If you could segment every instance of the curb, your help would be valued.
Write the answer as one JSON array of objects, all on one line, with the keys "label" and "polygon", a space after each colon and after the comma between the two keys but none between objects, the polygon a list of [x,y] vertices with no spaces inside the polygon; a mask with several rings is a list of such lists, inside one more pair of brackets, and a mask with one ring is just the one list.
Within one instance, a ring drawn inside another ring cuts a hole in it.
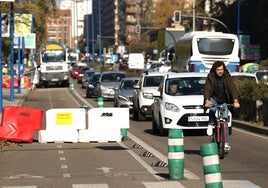
[{"label": "curb", "polygon": [[256,133],[261,134],[267,136],[268,134],[268,127],[260,126],[256,126],[255,124],[255,126],[249,123],[242,121],[237,120],[233,120],[232,122],[234,127],[236,127],[250,131]]}]

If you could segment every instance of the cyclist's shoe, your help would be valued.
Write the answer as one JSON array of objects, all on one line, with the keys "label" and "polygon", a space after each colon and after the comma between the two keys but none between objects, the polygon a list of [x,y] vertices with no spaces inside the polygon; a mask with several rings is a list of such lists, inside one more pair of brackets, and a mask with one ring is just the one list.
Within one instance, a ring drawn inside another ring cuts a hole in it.
[{"label": "cyclist's shoe", "polygon": [[227,151],[231,150],[231,146],[227,143],[225,143],[225,151]]},{"label": "cyclist's shoe", "polygon": [[210,136],[213,134],[213,126],[210,124],[209,123],[207,130],[207,135]]}]

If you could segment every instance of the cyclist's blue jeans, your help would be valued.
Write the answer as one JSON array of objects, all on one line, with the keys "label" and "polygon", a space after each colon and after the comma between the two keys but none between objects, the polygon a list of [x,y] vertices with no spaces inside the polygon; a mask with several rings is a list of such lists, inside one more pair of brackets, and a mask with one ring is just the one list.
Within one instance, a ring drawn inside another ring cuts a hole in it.
[{"label": "cyclist's blue jeans", "polygon": [[[226,143],[228,143],[228,139],[229,133],[228,124],[227,119],[228,121],[228,111],[229,113],[228,107],[226,103],[220,104],[217,103],[215,99],[211,98],[210,97],[210,102],[214,105],[222,105],[224,107],[223,114],[223,119],[227,120],[226,121],[225,124],[226,122],[226,128],[227,126],[226,133]],[[217,108],[218,107],[211,107],[209,111],[209,123],[215,125],[216,123],[216,119],[215,115]]]}]

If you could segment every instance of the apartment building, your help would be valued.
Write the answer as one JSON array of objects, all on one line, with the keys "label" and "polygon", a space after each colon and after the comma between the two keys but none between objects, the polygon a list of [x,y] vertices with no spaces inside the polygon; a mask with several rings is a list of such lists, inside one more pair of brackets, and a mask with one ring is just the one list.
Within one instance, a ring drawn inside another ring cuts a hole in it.
[{"label": "apartment building", "polygon": [[51,19],[48,24],[47,26],[47,30],[48,36],[47,40],[54,40],[59,42],[63,44],[68,47],[72,46],[72,42],[73,42],[71,35],[71,25],[72,21],[71,12],[68,8],[67,10],[59,10],[59,14],[60,16],[59,18]]}]

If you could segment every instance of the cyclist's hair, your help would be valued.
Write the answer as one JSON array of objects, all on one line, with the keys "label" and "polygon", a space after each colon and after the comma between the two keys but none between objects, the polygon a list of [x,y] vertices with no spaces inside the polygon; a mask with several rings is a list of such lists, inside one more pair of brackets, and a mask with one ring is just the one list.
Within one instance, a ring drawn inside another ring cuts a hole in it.
[{"label": "cyclist's hair", "polygon": [[223,66],[224,71],[226,68],[226,66],[224,62],[222,61],[215,61],[213,65],[212,66],[211,71],[210,69],[211,74],[212,72],[216,72],[216,69],[221,66]]}]

